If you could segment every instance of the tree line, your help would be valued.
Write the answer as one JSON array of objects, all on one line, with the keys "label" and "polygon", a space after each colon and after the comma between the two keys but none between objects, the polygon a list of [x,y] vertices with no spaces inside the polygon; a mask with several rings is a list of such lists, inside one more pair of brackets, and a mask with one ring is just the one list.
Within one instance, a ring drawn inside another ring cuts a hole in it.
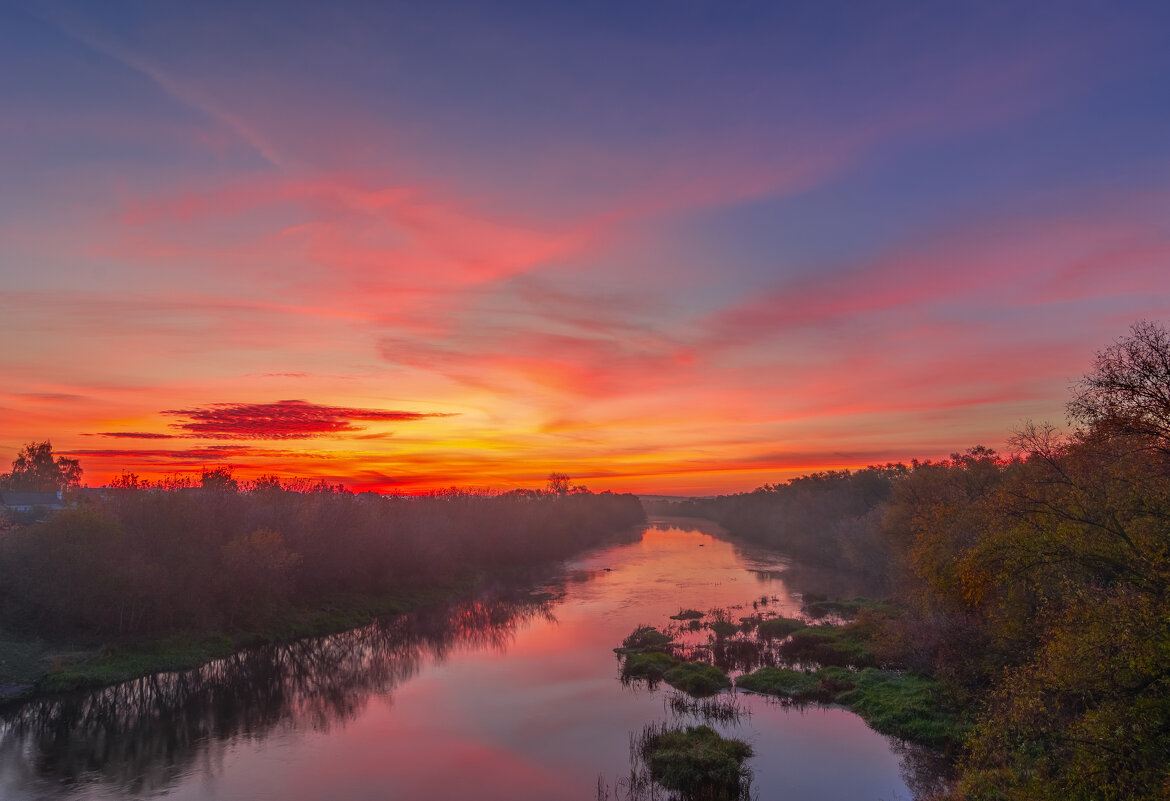
[{"label": "tree line", "polygon": [[974,721],[960,760],[960,779],[947,797],[969,801],[1008,799],[1162,799],[1170,797],[1170,449],[1170,332],[1156,323],[1143,322],[1098,354],[1090,372],[1075,386],[1067,410],[1072,431],[1063,434],[1050,425],[1027,424],[1014,434],[1010,457],[979,446],[945,460],[816,474],[753,492],[688,503],[675,510],[715,518],[736,535],[786,550],[798,559],[876,574],[888,587],[894,611],[881,620],[875,645],[886,664],[932,675],[943,683],[947,703],[970,712]]},{"label": "tree line", "polygon": [[401,596],[465,581],[484,572],[504,572],[542,565],[609,541],[646,517],[636,496],[584,491],[517,491],[504,494],[451,490],[418,497],[389,497],[370,493],[354,494],[326,484],[304,487],[266,476],[242,489],[227,468],[205,470],[199,481],[167,489],[138,487],[125,475],[116,488],[85,494],[74,506],[37,523],[0,533],[0,627],[47,637],[119,638],[278,625],[292,610],[329,608],[356,599]]}]

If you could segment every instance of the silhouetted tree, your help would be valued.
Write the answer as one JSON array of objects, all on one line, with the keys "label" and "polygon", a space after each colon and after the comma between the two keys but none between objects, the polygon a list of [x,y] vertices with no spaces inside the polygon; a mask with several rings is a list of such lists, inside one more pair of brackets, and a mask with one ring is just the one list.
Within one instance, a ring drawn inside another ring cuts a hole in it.
[{"label": "silhouetted tree", "polygon": [[1148,321],[1141,321],[1132,325],[1130,334],[1097,354],[1092,371],[1076,384],[1074,397],[1066,407],[1071,420],[1103,432],[1151,437],[1159,449],[1170,452],[1170,333],[1161,325]]},{"label": "silhouetted tree", "polygon": [[123,470],[121,474],[110,481],[108,487],[116,489],[138,489],[145,488],[148,482],[143,482],[137,474]]},{"label": "silhouetted tree", "polygon": [[571,477],[567,474],[563,473],[554,472],[549,474],[546,487],[549,494],[562,495],[569,494],[572,489]]},{"label": "silhouetted tree", "polygon": [[22,449],[12,464],[12,472],[0,476],[0,486],[13,491],[40,492],[57,492],[69,487],[78,487],[83,472],[78,460],[59,456],[54,458],[51,442],[46,441],[38,443],[30,443]]},{"label": "silhouetted tree", "polygon": [[234,493],[239,491],[238,481],[233,477],[231,468],[226,466],[218,466],[211,469],[204,468],[201,472],[200,483],[201,488],[215,492]]}]

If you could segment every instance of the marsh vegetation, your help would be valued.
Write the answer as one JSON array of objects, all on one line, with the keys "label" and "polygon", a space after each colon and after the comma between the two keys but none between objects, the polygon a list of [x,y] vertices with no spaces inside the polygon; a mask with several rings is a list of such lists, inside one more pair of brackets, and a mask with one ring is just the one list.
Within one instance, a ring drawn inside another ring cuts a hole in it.
[{"label": "marsh vegetation", "polygon": [[[638,626],[615,651],[620,655],[622,682],[645,681],[652,688],[660,680],[693,697],[713,696],[731,687],[766,695],[786,704],[840,704],[859,714],[877,731],[954,755],[970,729],[971,719],[948,699],[941,682],[913,671],[879,666],[879,658],[873,649],[881,628],[870,611],[881,606],[860,598],[841,603],[815,597],[801,607],[806,619],[756,614],[740,618],[740,624],[729,631],[727,622],[736,609],[714,609],[702,615],[705,621],[697,631],[690,626],[691,616],[660,629],[647,625]],[[835,623],[812,623],[813,616],[823,618],[827,604],[837,616],[854,616]]]},{"label": "marsh vegetation", "polygon": [[597,801],[656,801],[748,801],[751,797],[751,770],[744,764],[754,751],[742,740],[723,736],[708,725],[678,726],[667,723],[653,723],[630,737],[630,773],[609,787],[603,776],[598,778]]}]

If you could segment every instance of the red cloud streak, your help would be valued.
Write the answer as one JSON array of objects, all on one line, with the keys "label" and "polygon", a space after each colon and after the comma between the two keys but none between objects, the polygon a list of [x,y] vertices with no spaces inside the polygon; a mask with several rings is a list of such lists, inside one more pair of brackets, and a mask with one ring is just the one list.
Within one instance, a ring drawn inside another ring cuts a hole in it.
[{"label": "red cloud streak", "polygon": [[163,414],[187,418],[184,422],[171,424],[191,437],[214,439],[303,439],[330,434],[364,430],[359,426],[353,425],[351,421],[414,421],[431,417],[443,417],[448,415],[407,411],[366,409],[318,405],[302,400],[285,400],[272,403],[222,403],[196,409],[164,410]]},{"label": "red cloud streak", "polygon": [[83,436],[98,436],[110,438],[125,439],[145,439],[149,440],[160,439],[173,439],[178,437],[175,435],[162,433],[144,432],[128,432],[100,432],[96,434],[86,434]]}]

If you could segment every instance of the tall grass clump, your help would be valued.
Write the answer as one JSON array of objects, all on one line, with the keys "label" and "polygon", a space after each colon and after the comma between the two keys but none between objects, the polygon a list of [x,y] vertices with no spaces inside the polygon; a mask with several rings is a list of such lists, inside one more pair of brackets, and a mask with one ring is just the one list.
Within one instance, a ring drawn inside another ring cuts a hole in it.
[{"label": "tall grass clump", "polygon": [[652,725],[645,728],[637,744],[638,753],[656,782],[685,799],[697,801],[733,801],[750,798],[750,773],[744,763],[752,754],[751,746],[741,740],[723,737],[707,725],[674,729],[664,724]]}]

